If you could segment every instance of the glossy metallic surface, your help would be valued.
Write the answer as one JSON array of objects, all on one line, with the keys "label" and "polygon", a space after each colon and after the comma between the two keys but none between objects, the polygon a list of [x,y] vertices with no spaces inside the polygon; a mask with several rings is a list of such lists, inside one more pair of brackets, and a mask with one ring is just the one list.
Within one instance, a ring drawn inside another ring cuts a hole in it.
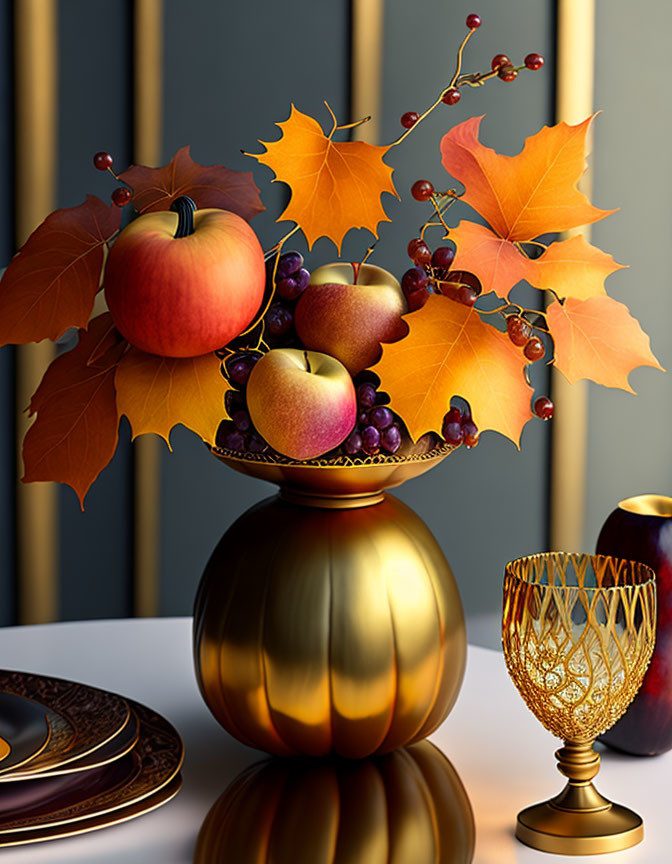
[{"label": "glossy metallic surface", "polygon": [[51,729],[46,709],[38,703],[11,693],[0,692],[0,734],[7,749],[4,753],[0,767],[4,771],[14,770],[35,757],[44,750],[50,741]]},{"label": "glossy metallic surface", "polygon": [[378,503],[346,509],[293,503],[275,495],[247,511],[224,535],[207,565],[197,597],[194,616],[194,651],[198,681],[206,703],[225,729],[245,743],[276,754],[326,755],[332,751],[354,759],[392,750],[428,736],[450,712],[459,692],[465,667],[466,637],[462,607],[452,572],[436,540],[422,520],[400,501],[386,493]]},{"label": "glossy metallic surface", "polygon": [[212,808],[200,829],[193,864],[247,864],[271,860],[275,864],[412,864],[469,864],[473,858],[475,835],[472,807],[459,777],[446,757],[429,742],[421,742],[383,757],[356,762],[334,759],[317,762],[302,760],[271,760],[251,767],[233,782]]},{"label": "glossy metallic surface", "polygon": [[593,749],[593,741],[617,721],[639,690],[654,648],[656,617],[656,591],[654,571],[643,564],[603,555],[546,553],[516,560],[506,566],[504,581],[503,646],[508,671],[528,706],[545,728],[566,742],[556,753],[559,771],[569,779],[565,789],[555,798],[523,810],[518,816],[516,835],[523,843],[546,852],[580,855],[612,852],[635,845],[643,839],[643,822],[637,814],[604,798],[591,784],[599,769],[600,757]]}]

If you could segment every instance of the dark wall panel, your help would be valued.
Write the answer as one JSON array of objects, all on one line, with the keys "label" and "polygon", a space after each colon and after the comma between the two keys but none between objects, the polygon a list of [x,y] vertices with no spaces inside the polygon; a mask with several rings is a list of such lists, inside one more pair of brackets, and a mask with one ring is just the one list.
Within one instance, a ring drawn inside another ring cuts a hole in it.
[{"label": "dark wall panel", "polygon": [[[59,145],[58,203],[62,208],[80,204],[88,193],[96,194],[106,202],[117,184],[109,174],[97,171],[92,164],[92,155],[100,149],[113,153],[119,171],[131,162],[132,60],[132,8],[130,0],[62,0],[59,4]],[[60,494],[60,551],[61,617],[65,619],[124,616],[131,613],[132,461],[128,427],[124,422],[121,431],[121,444],[112,462],[101,474],[86,499],[86,510],[82,513],[76,496],[70,488],[62,487]]]},{"label": "dark wall panel", "polygon": [[[0,625],[13,623],[15,612],[14,574],[15,568],[15,525],[14,520],[15,460],[13,365],[14,350],[10,347],[0,348]],[[14,252],[13,195],[13,48],[12,5],[10,0],[0,0],[0,117],[4,118],[0,126],[0,275]]]},{"label": "dark wall panel", "polygon": [[[220,162],[235,170],[253,170],[268,210],[252,223],[266,249],[286,232],[288,224],[274,225],[287,195],[282,184],[270,185],[271,171],[240,154],[240,149],[261,152],[256,140],[276,140],[280,131],[273,125],[288,118],[291,103],[329,124],[323,100],[327,100],[340,118],[348,118],[349,92],[349,6],[348,2],[321,3],[299,0],[290,3],[256,2],[242,3],[182,2],[167,0],[165,7],[165,35],[164,158],[169,158],[178,147],[191,143],[194,158],[204,163]],[[249,480],[218,464],[196,437],[178,429],[173,433],[174,451],[163,459],[162,495],[161,568],[162,582],[161,613],[184,614],[190,612],[198,579],[209,554],[224,530],[250,505],[273,490],[265,484]],[[319,240],[309,261],[336,257],[332,243]]]}]

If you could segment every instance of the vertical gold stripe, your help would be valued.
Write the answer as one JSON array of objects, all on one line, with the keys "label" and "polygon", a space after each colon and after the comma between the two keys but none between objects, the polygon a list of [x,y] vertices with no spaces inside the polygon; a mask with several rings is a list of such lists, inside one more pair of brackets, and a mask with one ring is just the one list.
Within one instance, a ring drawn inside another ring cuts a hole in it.
[{"label": "vertical gold stripe", "polygon": [[[550,550],[581,551],[583,547],[585,508],[588,394],[586,381],[570,385],[560,373],[554,370],[552,374],[552,394],[555,405],[552,433],[550,527]],[[557,23],[557,63],[556,120],[577,124],[593,112],[595,30],[595,0],[559,0]],[[579,185],[586,194],[590,194],[591,179],[588,171]],[[590,228],[581,228],[579,232],[588,238]]]},{"label": "vertical gold stripe", "polygon": [[377,144],[380,136],[380,122],[382,103],[382,88],[384,0],[352,0],[351,88],[352,122],[370,115],[372,119],[367,123],[353,129],[353,140],[360,140]]},{"label": "vertical gold stripe", "polygon": [[[21,244],[54,207],[56,202],[57,98],[57,0],[14,0],[15,35],[16,215],[17,242]],[[58,510],[57,487],[54,483],[19,484],[17,491],[17,553],[19,622],[25,624],[51,621],[58,617]],[[21,443],[29,424],[25,409],[55,351],[53,344],[46,340],[40,344],[22,346],[17,349],[16,383],[17,407],[18,476],[22,475]]]},{"label": "vertical gold stripe", "polygon": [[[134,0],[134,162],[154,166],[160,165],[162,156],[162,74],[163,10],[162,0]],[[159,613],[159,530],[160,508],[160,441],[154,434],[137,437],[134,444],[135,471],[134,484],[135,513],[134,536],[134,611],[137,616],[153,616]]]}]

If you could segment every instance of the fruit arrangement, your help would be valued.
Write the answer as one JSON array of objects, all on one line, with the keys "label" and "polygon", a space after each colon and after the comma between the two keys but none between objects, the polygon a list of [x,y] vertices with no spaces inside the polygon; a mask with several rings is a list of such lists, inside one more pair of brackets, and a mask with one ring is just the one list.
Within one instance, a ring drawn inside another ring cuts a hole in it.
[{"label": "fruit arrangement", "polygon": [[[439,448],[474,447],[485,429],[500,432],[519,445],[522,428],[531,418],[551,419],[554,407],[547,394],[534,394],[527,371],[533,362],[553,363],[571,382],[583,378],[630,391],[629,372],[640,364],[660,368],[644,332],[625,306],[606,295],[603,280],[622,265],[578,234],[546,244],[542,238],[602,219],[612,211],[597,209],[576,187],[585,167],[585,139],[591,120],[542,128],[515,157],[502,156],[479,141],[480,117],[452,126],[441,139],[439,150],[444,182],[419,179],[410,186],[411,206],[430,209],[420,229],[408,242],[409,268],[398,278],[373,262],[374,241],[357,261],[307,261],[287,244],[300,231],[311,250],[317,238],[330,237],[340,254],[343,237],[355,227],[374,235],[388,218],[382,202],[385,193],[399,197],[386,159],[434,110],[450,110],[468,90],[494,80],[513,83],[522,71],[540,71],[544,57],[531,52],[520,65],[497,53],[486,72],[462,72],[464,50],[483,22],[473,12],[457,54],[455,71],[425,111],[406,110],[398,139],[385,146],[340,139],[369,118],[341,125],[326,101],[331,131],[293,106],[275,141],[263,142],[264,152],[245,154],[271,169],[292,193],[279,220],[293,225],[266,253],[249,223],[264,207],[251,174],[195,163],[185,146],[161,169],[134,165],[117,175],[110,153],[96,153],[93,165],[117,180],[110,206],[91,195],[78,207],[54,212],[39,226],[10,263],[0,285],[0,344],[59,339],[68,328],[78,328],[77,346],[53,360],[28,408],[37,417],[24,438],[25,481],[55,480],[71,484],[82,502],[90,485],[115,453],[120,416],[127,416],[134,436],[151,432],[166,438],[177,423],[187,426],[212,447],[238,458],[348,464],[422,456]],[[538,308],[526,308],[514,301],[515,286],[524,280],[540,290]],[[455,204],[469,205],[482,219],[448,224]],[[96,295],[102,288],[109,311],[91,318]]]}]

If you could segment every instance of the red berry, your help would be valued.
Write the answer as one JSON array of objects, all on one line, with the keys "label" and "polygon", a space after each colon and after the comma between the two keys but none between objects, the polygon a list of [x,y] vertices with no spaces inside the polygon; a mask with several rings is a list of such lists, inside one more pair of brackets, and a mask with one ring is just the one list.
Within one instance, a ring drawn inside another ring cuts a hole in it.
[{"label": "red berry", "polygon": [[523,319],[515,315],[509,315],[506,321],[507,331],[510,339],[513,344],[520,347],[526,344],[531,334],[531,329],[528,323]]},{"label": "red berry", "polygon": [[462,421],[463,441],[468,449],[472,448],[478,444],[479,436],[479,431],[476,425],[471,418],[467,418]]},{"label": "red berry", "polygon": [[93,158],[93,164],[97,170],[104,171],[111,167],[113,163],[113,157],[108,153],[104,151],[100,151],[95,154]]},{"label": "red berry", "polygon": [[502,80],[506,82],[510,82],[515,80],[518,75],[518,71],[511,65],[505,66],[499,69],[498,73],[498,77]]},{"label": "red berry", "polygon": [[454,422],[462,424],[462,414],[459,408],[455,407],[451,407],[445,416],[443,422],[448,423]]},{"label": "red berry", "polygon": [[459,302],[466,306],[473,307],[478,297],[478,293],[471,287],[467,285],[461,285],[458,292],[457,298]]},{"label": "red berry", "polygon": [[443,246],[437,248],[432,255],[431,262],[432,267],[437,268],[449,268],[454,258],[454,251],[451,247]]},{"label": "red berry", "polygon": [[464,435],[463,434],[462,425],[458,422],[447,422],[444,418],[444,422],[442,426],[442,434],[445,441],[449,444],[454,446],[458,446],[462,443]]},{"label": "red berry", "polygon": [[420,267],[415,266],[406,271],[402,277],[401,282],[401,286],[404,293],[408,295],[422,289],[425,289],[428,283],[428,277],[426,272]]},{"label": "red berry", "polygon": [[430,295],[429,290],[425,287],[406,294],[406,297],[408,312],[413,312],[423,307],[427,301]]},{"label": "red berry", "polygon": [[407,248],[407,252],[410,259],[414,261],[416,250],[420,247],[426,245],[424,241],[420,238],[414,238],[409,241]]},{"label": "red berry", "polygon": [[111,198],[114,204],[119,207],[122,207],[129,203],[132,197],[132,191],[126,187],[119,187],[112,192]]},{"label": "red berry", "polygon": [[504,54],[499,54],[492,58],[491,64],[491,68],[494,72],[502,67],[512,65],[510,58]]},{"label": "red berry", "polygon": [[442,100],[444,104],[451,106],[457,104],[461,98],[461,94],[458,88],[449,88],[442,96]]},{"label": "red berry", "polygon": [[416,180],[411,187],[411,193],[414,199],[421,202],[428,200],[434,194],[434,188],[432,183],[427,180]]},{"label": "red berry", "polygon": [[432,255],[432,253],[427,245],[424,241],[416,247],[415,252],[413,256],[413,260],[416,265],[422,266],[429,265]]},{"label": "red berry", "polygon": [[403,114],[400,120],[402,126],[407,129],[412,128],[416,124],[419,119],[419,113],[412,111],[410,111]]},{"label": "red berry", "polygon": [[525,357],[532,362],[534,362],[542,358],[545,353],[544,345],[538,337],[531,337],[525,345],[524,352]]},{"label": "red berry", "polygon": [[550,398],[545,396],[541,396],[534,402],[534,412],[540,419],[547,420],[551,419],[554,413],[554,405]]},{"label": "red berry", "polygon": [[537,71],[543,66],[545,61],[543,56],[537,53],[529,53],[525,58],[525,66],[529,69],[533,71]]},{"label": "red berry", "polygon": [[466,22],[466,26],[470,29],[476,29],[480,27],[482,22],[481,18],[477,13],[472,13],[467,16]]}]

